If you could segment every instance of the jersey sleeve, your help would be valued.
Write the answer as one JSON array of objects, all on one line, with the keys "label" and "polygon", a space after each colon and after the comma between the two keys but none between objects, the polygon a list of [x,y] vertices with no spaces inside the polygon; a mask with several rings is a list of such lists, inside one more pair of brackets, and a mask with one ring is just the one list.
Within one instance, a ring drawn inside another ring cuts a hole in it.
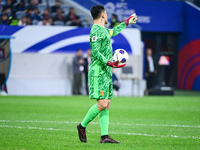
[{"label": "jersey sleeve", "polygon": [[100,52],[101,51],[99,51],[102,45],[102,43],[103,37],[99,36],[98,37],[98,33],[93,33],[90,40],[91,42],[91,49],[93,57],[94,57],[105,64],[108,62],[108,59],[105,58]]},{"label": "jersey sleeve", "polygon": [[109,31],[109,33],[110,37],[118,35],[126,26],[127,25],[123,22],[121,23],[112,29],[108,29]]}]

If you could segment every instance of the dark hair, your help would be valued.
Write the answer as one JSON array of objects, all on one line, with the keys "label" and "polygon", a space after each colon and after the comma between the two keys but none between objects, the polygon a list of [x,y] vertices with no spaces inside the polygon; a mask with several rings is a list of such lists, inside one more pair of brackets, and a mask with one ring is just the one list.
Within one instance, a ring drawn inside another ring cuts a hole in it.
[{"label": "dark hair", "polygon": [[117,19],[117,15],[115,14],[113,14],[111,15]]},{"label": "dark hair", "polygon": [[82,51],[82,50],[83,49],[79,48],[75,51],[77,52]]},{"label": "dark hair", "polygon": [[97,6],[93,6],[90,11],[92,16],[94,20],[100,18],[101,13],[104,11],[105,11],[105,9],[103,5],[95,5]]}]

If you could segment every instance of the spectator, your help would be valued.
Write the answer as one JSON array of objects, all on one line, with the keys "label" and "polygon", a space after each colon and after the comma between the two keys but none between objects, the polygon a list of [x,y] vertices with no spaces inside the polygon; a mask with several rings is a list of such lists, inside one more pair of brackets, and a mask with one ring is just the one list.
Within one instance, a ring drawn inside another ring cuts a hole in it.
[{"label": "spectator", "polygon": [[81,22],[80,17],[77,16],[74,22],[71,23],[70,26],[74,26],[83,27],[83,24]]},{"label": "spectator", "polygon": [[84,58],[84,67],[85,81],[86,94],[89,95],[88,84],[88,73],[89,67],[91,60],[91,51],[89,48],[87,51],[87,56],[88,57]]},{"label": "spectator", "polygon": [[34,20],[41,21],[41,16],[39,15],[39,11],[37,7],[36,9],[35,7],[34,12],[31,19],[33,21]]},{"label": "spectator", "polygon": [[53,18],[54,21],[64,21],[64,19],[63,12],[61,8],[58,8],[56,14]]},{"label": "spectator", "polygon": [[13,5],[18,1],[16,0],[10,0],[12,1],[12,5]]},{"label": "spectator", "polygon": [[15,7],[16,11],[25,11],[26,9],[24,2],[24,0],[20,0],[20,1]]},{"label": "spectator", "polygon": [[33,11],[33,9],[32,11],[31,9],[27,11],[26,16],[32,18],[33,18],[33,14],[34,16]]},{"label": "spectator", "polygon": [[120,24],[120,22],[119,22],[116,14],[112,14],[112,19],[110,27],[112,28]]},{"label": "spectator", "polygon": [[3,9],[10,8],[12,10],[13,5],[12,0],[7,0],[5,5],[4,5]]},{"label": "spectator", "polygon": [[150,89],[155,86],[155,81],[156,77],[155,79],[157,73],[156,69],[156,65],[155,61],[156,62],[152,54],[152,50],[151,48],[147,48],[146,52],[145,67],[145,77],[147,81],[147,89]]},{"label": "spectator", "polygon": [[75,22],[75,20],[77,16],[75,13],[75,11],[73,7],[71,7],[67,16],[66,17],[66,22],[72,23],[70,22]]},{"label": "spectator", "polygon": [[83,64],[84,66],[84,62],[82,54],[82,49],[78,49],[76,53],[76,55],[73,59],[73,73],[74,77],[73,84],[73,94],[76,95],[81,95],[80,88],[81,90],[82,82],[82,72],[84,69]]},{"label": "spectator", "polygon": [[9,8],[4,8],[3,10],[3,14],[7,15],[8,16],[12,15],[11,14],[11,9]]},{"label": "spectator", "polygon": [[0,0],[0,12],[3,12],[3,7],[2,0]]},{"label": "spectator", "polygon": [[53,23],[53,19],[51,18],[49,18],[48,21],[50,25],[55,25]]},{"label": "spectator", "polygon": [[49,19],[51,17],[48,9],[44,9],[43,14],[42,15],[43,19]]},{"label": "spectator", "polygon": [[[116,95],[118,95],[119,87],[120,89],[120,84],[118,79],[115,73],[112,73],[112,77],[113,89],[114,90],[116,91]],[[112,70],[113,72],[113,69]]]},{"label": "spectator", "polygon": [[57,9],[59,9],[61,4],[61,1],[60,0],[56,0],[55,3],[55,5],[51,7],[51,12],[53,13],[57,12]]},{"label": "spectator", "polygon": [[20,21],[18,22],[18,26],[26,26],[27,24],[27,18],[26,17],[22,17]]},{"label": "spectator", "polygon": [[8,25],[9,23],[8,16],[5,14],[3,14],[1,18],[0,23],[2,25]]},{"label": "spectator", "polygon": [[42,21],[38,22],[38,25],[43,26],[50,26],[50,23],[48,22],[49,20],[49,18],[45,19],[47,18],[43,18]]},{"label": "spectator", "polygon": [[[36,5],[40,4],[41,2],[42,4],[42,0],[34,0]],[[29,3],[31,3],[31,0],[29,0],[28,4]]]},{"label": "spectator", "polygon": [[9,18],[9,25],[12,26],[17,26],[19,21],[17,17],[16,16],[16,12],[14,11],[12,11],[11,16],[9,16],[8,20]]},{"label": "spectator", "polygon": [[30,0],[30,3],[27,8],[28,10],[32,10],[33,11],[36,7],[37,9],[37,4],[35,0]]},{"label": "spectator", "polygon": [[27,25],[32,25],[32,22],[30,17],[28,15],[26,18],[27,22],[26,20]]}]

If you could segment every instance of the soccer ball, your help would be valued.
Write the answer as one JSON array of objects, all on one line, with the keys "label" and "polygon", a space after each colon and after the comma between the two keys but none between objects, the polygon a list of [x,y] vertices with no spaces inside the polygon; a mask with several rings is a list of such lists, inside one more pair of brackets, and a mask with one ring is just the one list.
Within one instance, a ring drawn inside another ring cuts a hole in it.
[{"label": "soccer ball", "polygon": [[126,63],[128,59],[128,53],[123,49],[118,49],[113,52],[113,57],[112,55],[113,62],[119,61],[119,64],[124,63]]}]

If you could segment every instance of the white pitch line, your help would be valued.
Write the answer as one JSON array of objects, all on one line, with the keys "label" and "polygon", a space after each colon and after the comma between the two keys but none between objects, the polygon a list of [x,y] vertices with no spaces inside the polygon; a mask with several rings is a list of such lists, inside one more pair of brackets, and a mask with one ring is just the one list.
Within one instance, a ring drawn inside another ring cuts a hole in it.
[{"label": "white pitch line", "polygon": [[[190,128],[200,128],[200,126],[184,125],[175,125],[171,124],[173,125],[163,124],[137,124],[121,123],[110,123],[110,125],[116,125],[131,126],[154,126],[169,127],[175,127]],[[28,123],[53,123],[68,124],[77,124],[81,122],[77,122],[61,121],[45,121],[29,120],[0,120],[0,122],[13,122]],[[89,124],[100,124],[97,122],[92,122]]]},{"label": "white pitch line", "polygon": [[[189,138],[196,139],[200,139],[200,137],[190,136],[185,136],[169,135],[153,135],[149,134],[135,133],[131,133],[121,132],[123,133],[117,132],[109,132],[112,134],[120,134],[118,135],[122,134],[127,135],[142,136],[153,137],[157,137],[170,138],[168,137],[177,138]],[[33,127],[27,126],[29,127],[14,126],[4,125],[0,125],[0,128],[10,128],[25,129],[30,129],[41,130],[60,131],[64,131],[73,132],[76,130],[69,130],[61,129],[47,128],[37,127]],[[92,133],[101,133],[99,132],[89,132]]]}]

